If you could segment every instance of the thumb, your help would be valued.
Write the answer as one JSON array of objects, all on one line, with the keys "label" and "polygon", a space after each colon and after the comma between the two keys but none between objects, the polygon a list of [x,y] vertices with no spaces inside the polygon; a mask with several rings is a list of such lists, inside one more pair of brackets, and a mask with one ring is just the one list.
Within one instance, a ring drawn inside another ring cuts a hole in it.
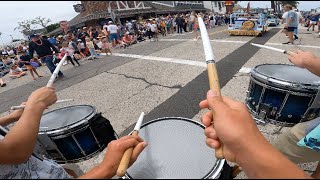
[{"label": "thumb", "polygon": [[224,110],[228,108],[226,104],[224,102],[222,98],[218,93],[217,91],[209,90],[207,94],[207,98],[208,104],[210,109],[214,111],[212,112],[218,112]]}]

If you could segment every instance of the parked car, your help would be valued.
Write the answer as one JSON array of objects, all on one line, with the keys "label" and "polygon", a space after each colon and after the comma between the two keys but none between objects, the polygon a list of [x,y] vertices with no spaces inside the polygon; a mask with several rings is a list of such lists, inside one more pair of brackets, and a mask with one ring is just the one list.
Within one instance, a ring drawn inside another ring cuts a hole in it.
[{"label": "parked car", "polygon": [[267,18],[267,22],[269,25],[270,27],[270,25],[275,26],[279,25],[279,20],[276,16],[272,15],[268,15]]}]

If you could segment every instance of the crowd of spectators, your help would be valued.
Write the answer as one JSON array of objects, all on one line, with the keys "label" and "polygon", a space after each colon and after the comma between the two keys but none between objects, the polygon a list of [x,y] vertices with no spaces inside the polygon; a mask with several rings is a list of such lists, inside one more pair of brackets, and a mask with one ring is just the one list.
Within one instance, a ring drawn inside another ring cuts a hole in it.
[{"label": "crowd of spectators", "polygon": [[[112,55],[112,49],[121,48],[127,48],[135,44],[141,43],[147,39],[152,40],[158,40],[158,36],[166,36],[169,34],[180,34],[188,32],[194,32],[196,41],[200,37],[198,32],[199,30],[199,26],[197,20],[197,15],[201,15],[207,28],[213,28],[217,26],[228,24],[229,20],[229,15],[209,12],[201,13],[192,12],[190,13],[182,13],[171,15],[160,15],[154,18],[142,19],[142,18],[127,20],[123,23],[116,23],[112,21],[103,24],[103,26],[97,25],[98,26],[83,27],[74,31],[69,31],[63,35],[51,36],[42,35],[41,38],[46,39],[53,45],[60,50],[59,55],[54,57],[53,63],[58,63],[61,58],[67,53],[67,60],[64,65],[71,63],[74,67],[76,62],[78,66],[80,66],[79,59],[91,60],[95,60],[100,54],[105,55]],[[8,48],[1,50],[0,72],[0,87],[5,85],[1,79],[5,74],[10,73],[10,77],[14,78],[18,78],[25,75],[25,71],[29,71],[33,79],[36,79],[33,73],[35,73],[38,77],[42,77],[36,70],[37,67],[45,65],[37,59],[37,54],[35,53],[33,58],[29,57],[29,51],[28,42],[19,44],[18,47]]]}]

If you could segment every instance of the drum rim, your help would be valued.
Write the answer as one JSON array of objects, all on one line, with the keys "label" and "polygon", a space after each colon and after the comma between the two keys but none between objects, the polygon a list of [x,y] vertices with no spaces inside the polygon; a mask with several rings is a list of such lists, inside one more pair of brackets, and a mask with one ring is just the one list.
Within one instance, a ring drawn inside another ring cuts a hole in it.
[{"label": "drum rim", "polygon": [[[192,119],[187,118],[183,117],[162,117],[160,118],[156,118],[158,119],[151,120],[141,125],[141,129],[142,128],[150,124],[155,123],[161,121],[172,119],[175,119],[184,121],[192,123],[204,129],[205,129],[205,126],[202,124]],[[221,172],[223,168],[225,161],[225,159],[217,159],[217,160],[213,166],[210,172],[209,172],[201,179],[209,179],[207,178],[212,177],[216,178]],[[126,173],[125,176],[126,177],[130,179],[134,179],[128,174],[130,173]],[[132,131],[128,134],[132,134],[133,131]]]},{"label": "drum rim", "polygon": [[[97,114],[97,110],[94,106],[88,105],[71,105],[73,106],[68,106],[60,108],[44,113],[43,116],[49,113],[56,111],[60,111],[64,109],[78,107],[83,107],[88,106],[86,107],[91,107],[93,111],[92,112],[92,113],[87,115],[87,116],[80,120],[70,124],[71,125],[62,126],[64,127],[55,128],[48,130],[40,129],[39,127],[39,134],[55,135],[55,134],[60,135],[61,135],[61,132],[68,132],[69,131],[75,128],[80,126],[81,125],[86,125],[86,122],[87,124],[89,120]],[[62,133],[63,134],[65,133]]]},{"label": "drum rim", "polygon": [[252,78],[256,79],[256,80],[260,79],[259,80],[265,83],[271,82],[272,83],[275,85],[289,87],[293,89],[295,88],[304,89],[311,90],[309,89],[315,90],[319,89],[319,87],[320,85],[311,84],[303,83],[299,83],[281,79],[269,76],[266,75],[256,70],[257,67],[268,65],[279,65],[291,67],[296,67],[296,66],[288,64],[280,64],[282,63],[276,64],[271,64],[267,63],[269,64],[261,64],[256,66],[252,69],[250,73]]}]

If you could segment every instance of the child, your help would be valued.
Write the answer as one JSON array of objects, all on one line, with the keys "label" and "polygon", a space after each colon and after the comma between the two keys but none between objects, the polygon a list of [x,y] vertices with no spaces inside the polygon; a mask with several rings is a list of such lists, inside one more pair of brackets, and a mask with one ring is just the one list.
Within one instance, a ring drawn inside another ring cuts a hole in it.
[{"label": "child", "polygon": [[75,65],[73,61],[74,59],[78,65],[79,67],[80,65],[80,64],[77,59],[75,59],[73,55],[74,55],[74,49],[68,45],[68,41],[67,43],[66,41],[62,43],[62,48],[60,50],[61,58],[61,60],[66,53],[67,55],[67,60],[71,61],[72,64],[75,68]]},{"label": "child", "polygon": [[33,67],[32,65],[31,61],[32,62],[37,64],[37,62],[33,60],[30,59],[30,56],[27,55],[25,51],[22,51],[20,57],[20,62],[22,62],[29,71],[31,75],[33,80],[37,80],[36,79],[33,73],[33,72],[39,77],[43,77],[41,74],[40,76],[36,70],[36,68],[35,64]]},{"label": "child", "polygon": [[97,54],[96,54],[93,42],[87,37],[85,38],[86,42],[86,45],[89,50],[91,57],[93,60],[96,59]]},{"label": "child", "polygon": [[112,55],[112,53],[110,49],[110,44],[109,46],[108,39],[105,37],[107,36],[102,36],[102,38],[103,38],[101,42],[102,42],[101,47],[101,52],[106,53],[108,55]]},{"label": "child", "polygon": [[19,78],[27,74],[21,70],[21,69],[16,66],[18,65],[13,65],[12,67],[11,65],[10,72],[10,76],[8,77],[15,78]]},{"label": "child", "polygon": [[83,58],[87,57],[86,56],[85,51],[86,53],[86,50],[84,42],[83,43],[81,39],[79,39],[77,40],[78,44],[77,44],[79,51],[80,49],[80,54],[82,57]]}]

